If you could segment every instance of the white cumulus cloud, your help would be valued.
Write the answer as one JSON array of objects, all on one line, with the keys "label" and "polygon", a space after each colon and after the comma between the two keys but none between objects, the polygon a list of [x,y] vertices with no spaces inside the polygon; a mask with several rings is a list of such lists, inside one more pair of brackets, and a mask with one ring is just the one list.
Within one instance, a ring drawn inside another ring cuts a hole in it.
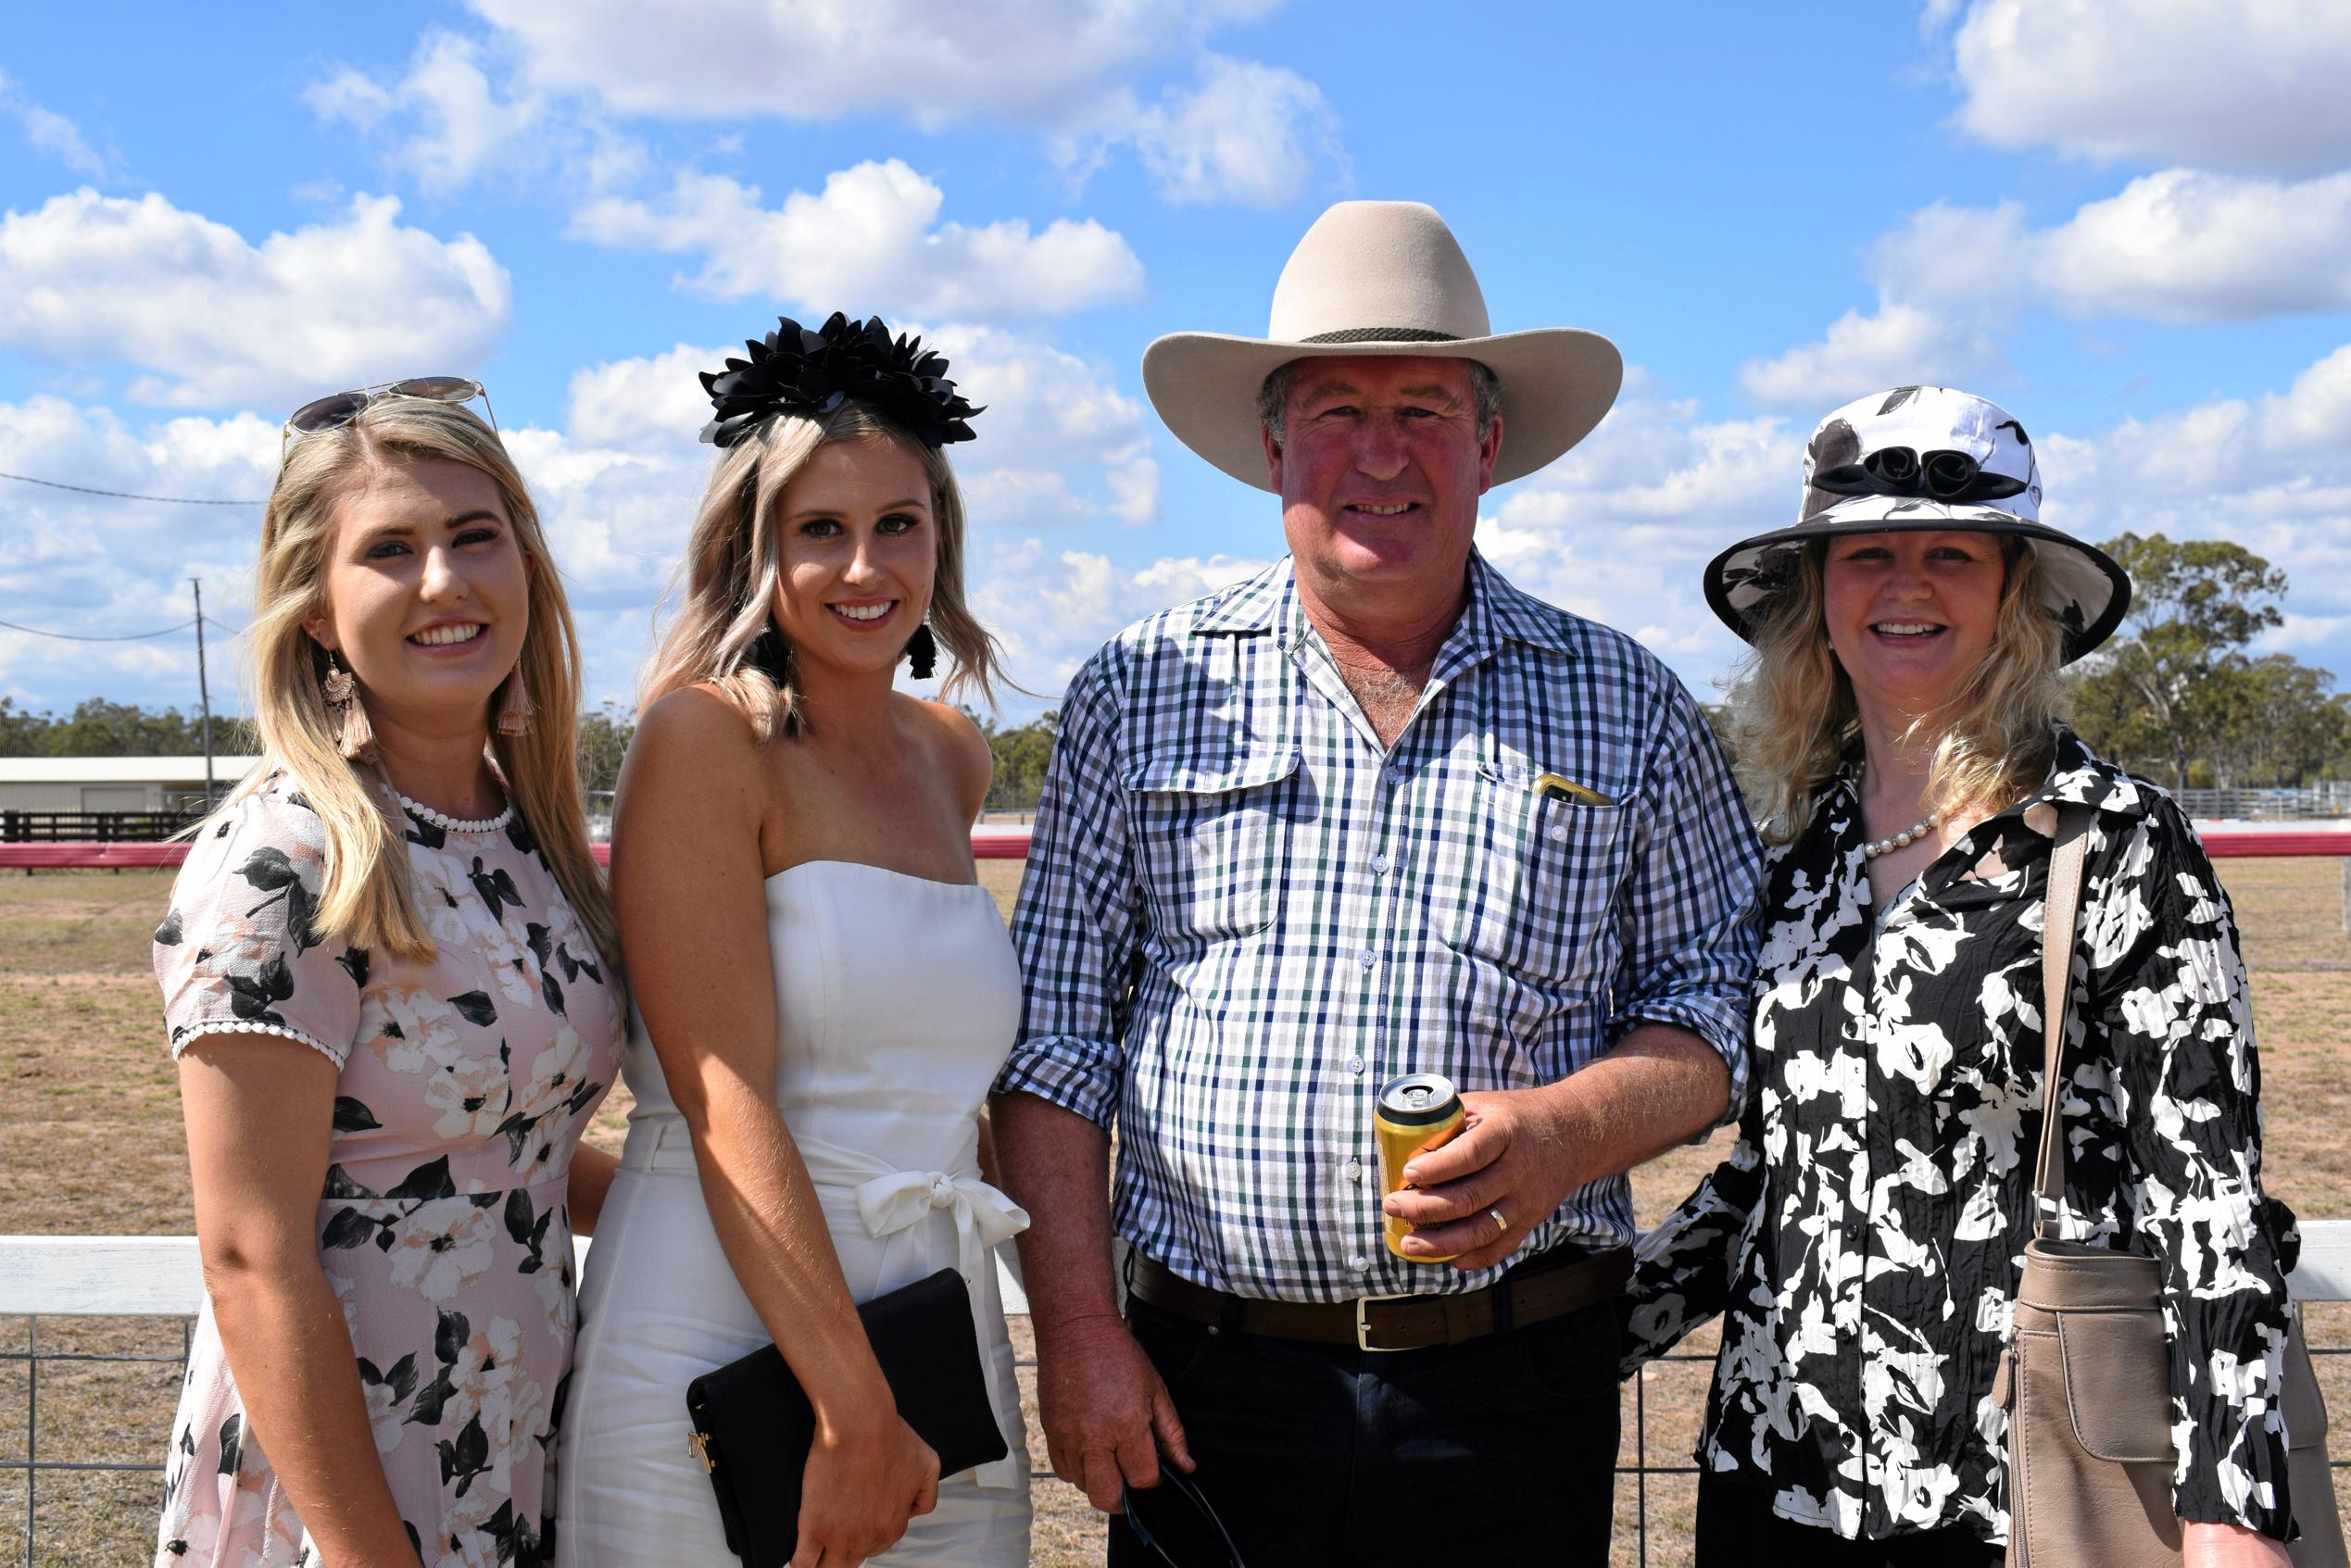
[{"label": "white cumulus cloud", "polygon": [[0,214],[0,345],[68,365],[132,365],[144,372],[129,387],[133,400],[185,407],[287,406],[301,396],[420,370],[467,371],[484,357],[508,323],[509,276],[480,242],[467,234],[446,240],[399,222],[396,198],[358,196],[342,220],[248,241],[233,230],[151,194],[138,199],[107,197],[85,188],[29,211]]},{"label": "white cumulus cloud", "polygon": [[482,64],[480,45],[457,34],[436,30],[425,35],[406,75],[386,85],[346,65],[307,90],[304,96],[322,119],[371,130],[396,118],[413,122],[415,128],[397,146],[393,161],[411,171],[426,190],[446,190],[467,184],[500,159],[507,157],[547,119],[547,103],[540,94],[500,96]]},{"label": "white cumulus cloud", "polygon": [[1346,159],[1339,139],[1337,119],[1318,86],[1288,69],[1204,53],[1199,63],[1195,86],[1168,86],[1155,103],[1143,105],[1123,91],[1100,113],[1101,124],[1088,134],[1063,136],[1055,150],[1060,161],[1083,182],[1122,144],[1134,146],[1160,195],[1179,206],[1229,202],[1266,209],[1297,200],[1323,165],[1345,174]]},{"label": "white cumulus cloud", "polygon": [[533,0],[470,0],[472,8],[520,50],[527,77],[545,87],[587,93],[624,113],[685,118],[779,117],[812,120],[874,112],[901,115],[928,129],[975,117],[1053,126],[1087,108],[1123,74],[1155,58],[1189,55],[1217,26],[1263,15],[1274,0],[970,0],[951,6],[920,0],[703,0],[687,19],[630,0],[578,0],[554,6]]},{"label": "white cumulus cloud", "polygon": [[2248,320],[2281,314],[2338,310],[2351,306],[2351,171],[2285,182],[2172,169],[2134,180],[2116,196],[2083,206],[2069,221],[2032,239],[2030,282],[2070,316],[2134,315],[2171,321]]},{"label": "white cumulus cloud", "polygon": [[2091,158],[2285,175],[2307,174],[2351,164],[2351,96],[2342,87],[2351,69],[2351,7],[2329,0],[1976,0],[1954,34],[1955,64],[1966,94],[1957,123],[1988,144],[2006,149],[2045,144]]},{"label": "white cumulus cloud", "polygon": [[2134,179],[2113,196],[2085,204],[2064,222],[2035,230],[2015,201],[1980,210],[1938,203],[1919,211],[1872,248],[1867,270],[1880,295],[1875,311],[1849,311],[1817,341],[1741,367],[1741,384],[1760,402],[1774,408],[1825,408],[1880,386],[1915,383],[1963,383],[2002,369],[2001,334],[2023,311],[2046,308],[2075,319],[2128,317],[2174,322],[2240,320],[2351,308],[2351,171],[2287,182],[2173,168]]},{"label": "white cumulus cloud", "polygon": [[17,119],[28,146],[56,159],[84,178],[104,182],[115,178],[114,162],[93,147],[74,121],[27,98],[6,70],[0,70],[0,114]]},{"label": "white cumulus cloud", "polygon": [[[135,429],[109,409],[44,395],[0,406],[0,469],[129,493],[256,501],[250,508],[137,502],[19,484],[7,485],[8,521],[0,540],[0,617],[50,632],[107,639],[179,625],[194,614],[190,578],[204,580],[207,611],[232,628],[244,622],[260,508],[276,468],[279,434],[274,422],[247,413],[221,420],[178,416]],[[198,707],[194,631],[132,641],[73,641],[0,629],[0,694],[33,709],[64,709],[95,692],[193,711]],[[235,647],[215,628],[207,650],[215,713],[238,711]]]},{"label": "white cumulus cloud", "polygon": [[852,299],[891,314],[966,320],[1046,316],[1082,310],[1140,293],[1143,266],[1122,236],[1091,220],[1059,219],[1035,232],[1024,220],[1004,220],[975,227],[940,220],[945,195],[937,185],[896,158],[863,162],[828,176],[821,192],[792,191],[776,208],[762,207],[760,190],[723,175],[681,171],[665,197],[653,203],[605,196],[575,214],[572,233],[603,245],[699,255],[703,265],[685,286],[717,298],[768,297],[813,310]]}]

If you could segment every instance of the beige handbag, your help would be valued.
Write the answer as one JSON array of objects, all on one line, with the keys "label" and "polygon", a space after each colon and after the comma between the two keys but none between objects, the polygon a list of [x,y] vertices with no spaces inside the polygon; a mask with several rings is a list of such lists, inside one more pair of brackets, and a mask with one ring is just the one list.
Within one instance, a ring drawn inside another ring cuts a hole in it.
[{"label": "beige handbag", "polygon": [[[2068,986],[2081,883],[2087,810],[2063,808],[2050,865],[2043,935],[2044,1122],[2035,1176],[2036,1211],[2014,1311],[2012,1344],[2000,1361],[1993,1396],[2008,1411],[2009,1565],[2016,1568],[2181,1568],[2182,1533],[2169,1499],[2174,1465],[2169,1364],[2160,1276],[2155,1261],[2131,1252],[2063,1241],[2049,1233],[2063,1186],[2061,1061]],[[2288,1487],[2303,1537],[2288,1549],[2295,1568],[2345,1568],[2345,1550],[2323,1445],[2324,1411],[2296,1314],[2290,1333],[2282,1396],[2292,1438]]]}]

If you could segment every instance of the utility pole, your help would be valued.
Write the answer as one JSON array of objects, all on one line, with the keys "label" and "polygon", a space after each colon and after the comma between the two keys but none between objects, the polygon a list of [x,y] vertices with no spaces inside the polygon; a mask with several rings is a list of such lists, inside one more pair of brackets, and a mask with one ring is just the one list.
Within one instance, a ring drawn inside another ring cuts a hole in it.
[{"label": "utility pole", "polygon": [[195,598],[200,700],[202,707],[202,740],[205,762],[205,809],[208,813],[215,803],[212,727],[207,674],[200,578],[192,578]]}]

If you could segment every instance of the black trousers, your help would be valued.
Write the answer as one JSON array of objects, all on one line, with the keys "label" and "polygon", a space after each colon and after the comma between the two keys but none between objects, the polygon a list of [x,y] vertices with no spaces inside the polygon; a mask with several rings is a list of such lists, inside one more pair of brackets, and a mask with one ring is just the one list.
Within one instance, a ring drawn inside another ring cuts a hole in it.
[{"label": "black trousers", "polygon": [[1958,1527],[1899,1536],[1881,1540],[1844,1540],[1827,1528],[1786,1520],[1772,1512],[1769,1486],[1705,1474],[1698,1484],[1694,1558],[1697,1568],[1756,1568],[1760,1564],[1792,1563],[1809,1568],[2001,1568],[2006,1549],[1987,1542]]},{"label": "black trousers", "polygon": [[[1619,1422],[1616,1323],[1613,1302],[1461,1345],[1385,1354],[1221,1331],[1131,1301],[1129,1325],[1170,1389],[1198,1469],[1193,1476],[1251,1568],[1427,1568],[1444,1562],[1603,1568],[1607,1563]],[[1109,1568],[1163,1568],[1116,1517],[1110,1527]]]}]

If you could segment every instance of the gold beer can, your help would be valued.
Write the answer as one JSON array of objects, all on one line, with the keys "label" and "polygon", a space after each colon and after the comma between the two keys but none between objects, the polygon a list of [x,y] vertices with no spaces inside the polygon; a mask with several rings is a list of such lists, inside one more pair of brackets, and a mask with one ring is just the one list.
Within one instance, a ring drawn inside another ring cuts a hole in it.
[{"label": "gold beer can", "polygon": [[[1464,1107],[1452,1083],[1441,1074],[1424,1073],[1401,1075],[1383,1085],[1376,1099],[1375,1127],[1382,1196],[1404,1189],[1403,1168],[1415,1154],[1448,1142],[1461,1131],[1465,1119]],[[1403,1220],[1382,1214],[1385,1244],[1392,1254],[1411,1263],[1441,1263],[1451,1258],[1404,1254],[1399,1243],[1415,1228]]]}]

